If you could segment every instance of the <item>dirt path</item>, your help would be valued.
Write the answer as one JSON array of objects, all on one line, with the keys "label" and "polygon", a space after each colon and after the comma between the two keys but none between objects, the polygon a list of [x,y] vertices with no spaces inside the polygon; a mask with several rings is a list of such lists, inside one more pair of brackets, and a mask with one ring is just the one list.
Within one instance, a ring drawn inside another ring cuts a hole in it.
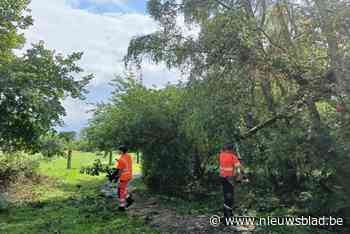
[{"label": "dirt path", "polygon": [[144,196],[137,191],[133,192],[136,202],[129,208],[128,213],[133,216],[136,216],[145,220],[148,225],[158,230],[162,233],[176,233],[180,234],[191,233],[219,233],[219,234],[223,233],[252,234],[248,227],[233,228],[234,227],[225,227],[221,225],[217,227],[210,226],[209,219],[212,214],[194,215],[181,215],[176,212],[175,209],[165,208],[164,206],[160,205],[158,201],[154,199],[147,196]]}]

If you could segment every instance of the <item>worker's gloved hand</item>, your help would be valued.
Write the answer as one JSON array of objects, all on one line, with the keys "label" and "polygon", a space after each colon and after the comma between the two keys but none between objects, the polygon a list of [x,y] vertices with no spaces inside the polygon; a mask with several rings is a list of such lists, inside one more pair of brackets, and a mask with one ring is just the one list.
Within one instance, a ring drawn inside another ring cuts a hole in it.
[{"label": "worker's gloved hand", "polygon": [[250,182],[249,178],[245,175],[244,174],[241,180],[241,183],[249,183]]},{"label": "worker's gloved hand", "polygon": [[242,176],[242,174],[236,177],[236,182],[239,183],[249,183],[249,177],[248,179],[247,175],[243,174]]},{"label": "worker's gloved hand", "polygon": [[107,171],[107,175],[106,176],[110,182],[117,182],[119,179],[118,175],[119,171],[119,169],[114,169]]}]

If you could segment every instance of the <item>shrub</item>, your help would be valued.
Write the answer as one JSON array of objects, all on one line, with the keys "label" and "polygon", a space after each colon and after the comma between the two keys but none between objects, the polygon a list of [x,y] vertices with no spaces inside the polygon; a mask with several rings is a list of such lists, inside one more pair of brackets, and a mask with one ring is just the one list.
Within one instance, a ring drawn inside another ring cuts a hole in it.
[{"label": "shrub", "polygon": [[2,184],[2,185],[6,187],[9,183],[14,182],[20,178],[21,177],[31,178],[35,176],[37,168],[38,168],[39,164],[33,157],[19,153],[13,153],[9,154],[4,154],[0,155],[0,180]]}]

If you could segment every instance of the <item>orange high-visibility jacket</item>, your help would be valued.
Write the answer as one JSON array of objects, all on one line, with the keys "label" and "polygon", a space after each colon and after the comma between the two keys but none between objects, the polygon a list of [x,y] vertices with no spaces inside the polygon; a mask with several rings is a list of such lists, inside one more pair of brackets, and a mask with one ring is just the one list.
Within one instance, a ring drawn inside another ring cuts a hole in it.
[{"label": "orange high-visibility jacket", "polygon": [[129,154],[125,153],[127,154],[122,154],[120,158],[117,163],[116,167],[121,170],[121,173],[120,180],[123,181],[131,180],[132,178],[132,158]]},{"label": "orange high-visibility jacket", "polygon": [[231,151],[222,151],[219,156],[220,170],[220,176],[222,177],[235,176],[235,167],[240,165],[240,162],[237,157],[235,153]]}]

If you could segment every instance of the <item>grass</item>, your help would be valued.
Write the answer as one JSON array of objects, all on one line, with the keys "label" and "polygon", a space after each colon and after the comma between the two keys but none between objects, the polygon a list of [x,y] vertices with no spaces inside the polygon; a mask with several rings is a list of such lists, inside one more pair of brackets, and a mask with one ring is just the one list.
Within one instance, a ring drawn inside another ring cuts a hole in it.
[{"label": "grass", "polygon": [[[41,162],[40,167],[40,172],[46,175],[62,178],[68,179],[69,181],[90,178],[90,176],[85,176],[80,174],[79,171],[81,167],[86,166],[92,165],[92,164],[96,159],[100,159],[102,163],[107,164],[109,159],[102,156],[97,156],[93,153],[89,153],[81,152],[74,151],[72,155],[72,170],[66,170],[66,166],[67,164],[66,159],[62,158],[58,158],[51,161],[46,161]],[[136,160],[133,160],[133,174],[140,174],[141,170],[140,169],[140,165],[136,164]],[[113,165],[115,163],[113,160]]]},{"label": "grass", "polygon": [[[29,203],[21,204],[12,204],[7,213],[0,213],[0,234],[23,234],[58,233],[70,234],[109,233],[158,233],[149,228],[141,221],[135,218],[130,217],[126,214],[118,213],[116,201],[98,196],[100,186],[105,180],[103,175],[95,177],[79,174],[80,167],[90,165],[98,157],[93,154],[89,153],[73,152],[72,163],[73,168],[70,170],[66,170],[66,159],[57,159],[50,161],[41,161],[39,170],[41,174],[47,177],[44,182],[33,185],[32,190],[35,195]],[[139,172],[140,168],[136,164],[134,171]],[[106,162],[106,159],[101,160]]]}]

